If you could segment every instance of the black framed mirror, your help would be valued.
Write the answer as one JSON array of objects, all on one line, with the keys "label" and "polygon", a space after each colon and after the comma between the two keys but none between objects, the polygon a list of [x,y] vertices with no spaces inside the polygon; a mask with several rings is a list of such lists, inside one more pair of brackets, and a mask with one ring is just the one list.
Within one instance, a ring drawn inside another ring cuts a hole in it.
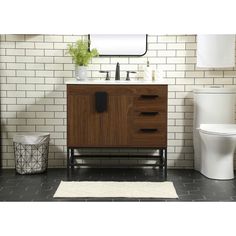
[{"label": "black framed mirror", "polygon": [[88,35],[89,43],[89,50],[95,48],[99,51],[99,56],[142,56],[146,54],[148,48],[148,44],[147,41],[148,35],[146,34],[94,34],[90,34]]}]

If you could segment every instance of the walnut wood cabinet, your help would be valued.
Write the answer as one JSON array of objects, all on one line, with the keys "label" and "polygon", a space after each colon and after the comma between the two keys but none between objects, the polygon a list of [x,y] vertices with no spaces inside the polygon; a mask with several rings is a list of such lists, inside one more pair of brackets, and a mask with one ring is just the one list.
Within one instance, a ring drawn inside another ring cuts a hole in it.
[{"label": "walnut wood cabinet", "polygon": [[[74,166],[74,149],[79,148],[108,147],[106,148],[118,147],[135,148],[139,147],[146,148],[155,148],[160,150],[160,157],[163,157],[163,150],[165,153],[165,164],[161,158],[161,166],[166,168],[167,128],[167,98],[168,90],[167,85],[101,85],[67,84],[67,136],[68,158],[68,166]],[[95,93],[106,93],[106,108],[103,112],[97,111],[96,104],[96,98]]]},{"label": "walnut wood cabinet", "polygon": [[[154,147],[166,147],[167,143],[167,85],[149,85],[144,86],[134,85],[130,86],[126,85],[68,85],[67,90],[67,120],[68,128],[67,137],[68,147]],[[95,104],[95,92],[107,92],[107,107],[106,111],[100,113],[96,111]]]}]

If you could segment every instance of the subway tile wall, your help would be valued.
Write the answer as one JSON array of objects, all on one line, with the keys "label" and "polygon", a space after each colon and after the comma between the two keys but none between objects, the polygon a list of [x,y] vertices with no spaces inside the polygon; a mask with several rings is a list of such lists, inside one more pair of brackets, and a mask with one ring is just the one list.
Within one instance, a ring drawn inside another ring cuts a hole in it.
[{"label": "subway tile wall", "polygon": [[[18,132],[49,132],[51,136],[49,159],[49,167],[61,167],[66,166],[66,89],[65,81],[74,78],[74,65],[71,58],[66,52],[67,44],[82,38],[87,38],[87,36],[77,35],[1,35],[0,41],[1,117],[2,141],[2,167],[7,168],[14,168],[14,160],[12,138]],[[196,35],[148,35],[148,53],[142,57],[110,57],[94,58],[90,64],[88,73],[91,78],[99,78],[104,77],[97,71],[102,70],[111,70],[111,77],[114,78],[116,62],[120,62],[121,72],[121,77],[125,78],[126,70],[133,70],[138,71],[137,77],[141,80],[143,67],[149,59],[151,67],[157,71],[157,80],[161,77],[169,84],[168,101],[168,168],[193,168],[193,147],[192,134],[193,112],[193,95],[191,91],[195,88],[216,85],[228,87],[236,87],[236,70],[232,69],[222,70],[201,70],[196,68]],[[127,159],[111,159],[108,163],[125,163],[130,164],[141,161],[128,156],[133,152],[140,153],[156,154],[156,150],[132,149],[107,149],[103,148],[98,151],[104,153],[121,153],[127,155]],[[88,153],[97,152],[97,149],[87,149],[78,151]],[[97,160],[98,164],[107,164],[106,160]]]}]

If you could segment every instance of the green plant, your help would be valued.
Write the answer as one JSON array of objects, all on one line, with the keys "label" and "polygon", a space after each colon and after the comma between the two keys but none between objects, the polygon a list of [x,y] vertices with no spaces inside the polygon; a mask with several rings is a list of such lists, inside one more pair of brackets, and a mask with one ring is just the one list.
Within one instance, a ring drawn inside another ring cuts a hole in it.
[{"label": "green plant", "polygon": [[98,56],[99,54],[97,50],[98,49],[92,49],[90,52],[88,49],[88,43],[90,43],[86,40],[79,40],[74,44],[68,44],[67,52],[70,54],[74,63],[79,66],[87,66],[92,58]]}]

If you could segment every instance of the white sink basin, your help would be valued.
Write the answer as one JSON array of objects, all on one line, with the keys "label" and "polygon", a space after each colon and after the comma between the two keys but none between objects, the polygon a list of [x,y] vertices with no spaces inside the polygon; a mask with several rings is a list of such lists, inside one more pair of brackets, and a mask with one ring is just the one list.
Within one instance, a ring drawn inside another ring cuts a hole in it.
[{"label": "white sink basin", "polygon": [[167,82],[162,80],[153,81],[135,80],[125,81],[127,80],[96,80],[88,79],[90,80],[81,81],[74,79],[72,80],[66,81],[66,84],[104,84],[102,85],[111,84],[117,85],[120,84],[134,84],[132,85],[137,84],[147,84],[145,85],[152,84],[167,84]]}]

